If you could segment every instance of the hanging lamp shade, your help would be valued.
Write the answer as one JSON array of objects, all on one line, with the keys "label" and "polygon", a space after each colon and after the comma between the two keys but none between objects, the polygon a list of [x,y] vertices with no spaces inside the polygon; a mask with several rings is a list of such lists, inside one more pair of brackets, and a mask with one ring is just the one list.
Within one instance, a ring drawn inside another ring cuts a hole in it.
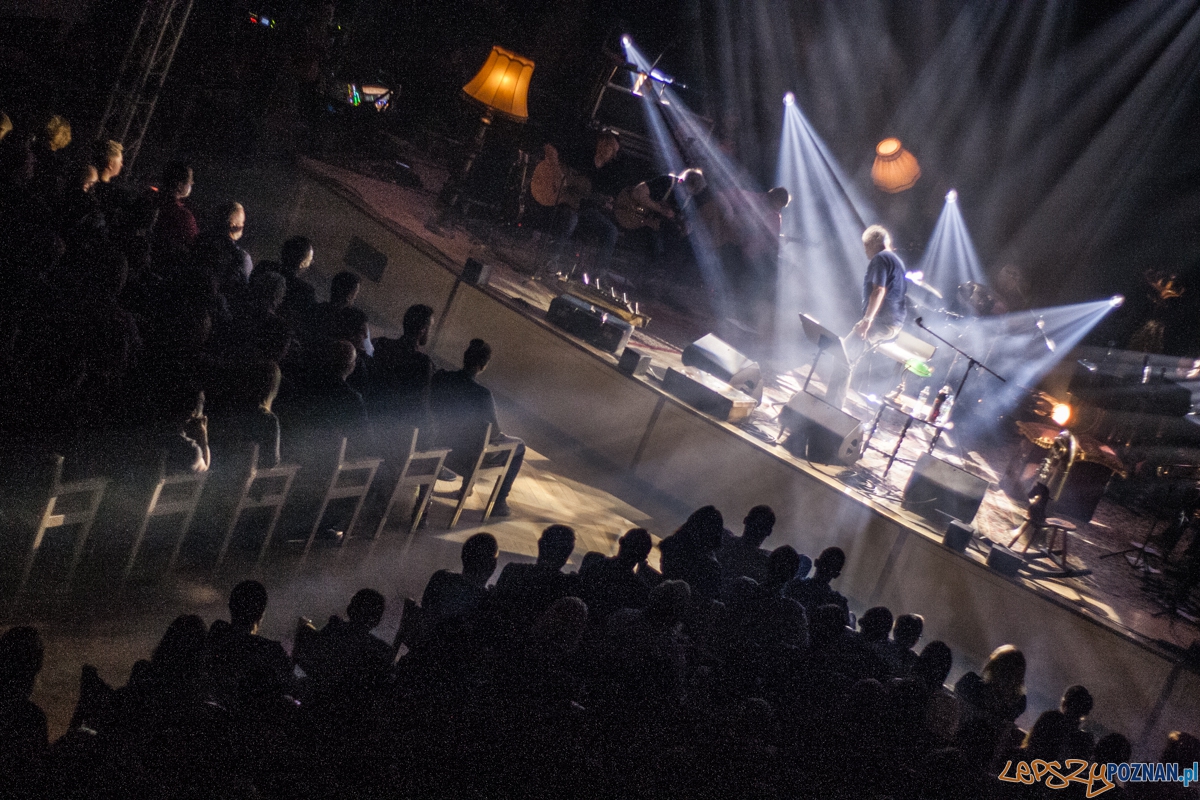
[{"label": "hanging lamp shade", "polygon": [[904,191],[914,186],[921,174],[919,165],[915,157],[908,151],[904,149],[899,139],[893,137],[882,140],[876,147],[876,158],[871,172],[873,181],[877,187],[888,193],[896,193]]},{"label": "hanging lamp shade", "polygon": [[462,89],[465,94],[496,112],[520,122],[528,119],[527,94],[530,81],[535,65],[533,61],[495,45],[480,72]]}]

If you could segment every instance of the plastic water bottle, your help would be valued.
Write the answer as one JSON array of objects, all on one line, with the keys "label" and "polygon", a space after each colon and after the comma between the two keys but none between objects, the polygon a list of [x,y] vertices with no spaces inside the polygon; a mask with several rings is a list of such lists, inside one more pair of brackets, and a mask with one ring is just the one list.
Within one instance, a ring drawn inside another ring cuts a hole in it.
[{"label": "plastic water bottle", "polygon": [[917,399],[917,403],[914,409],[914,415],[918,415],[928,407],[928,403],[931,391],[931,387],[927,385],[920,391]]},{"label": "plastic water bottle", "polygon": [[943,405],[938,420],[938,424],[945,425],[949,422],[955,397],[952,391],[947,397]]}]

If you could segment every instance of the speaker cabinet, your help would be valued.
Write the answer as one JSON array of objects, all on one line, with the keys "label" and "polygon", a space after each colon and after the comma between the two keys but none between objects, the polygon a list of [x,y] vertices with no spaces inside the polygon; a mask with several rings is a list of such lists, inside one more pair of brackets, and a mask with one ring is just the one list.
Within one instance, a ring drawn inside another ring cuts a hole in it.
[{"label": "speaker cabinet", "polygon": [[604,351],[615,354],[622,350],[628,342],[633,330],[632,326],[624,320],[576,297],[564,294],[552,300],[545,319],[561,329]]},{"label": "speaker cabinet", "polygon": [[681,370],[669,368],[663,382],[663,389],[698,410],[723,421],[738,422],[746,418],[757,405],[754,399],[713,376],[696,368],[684,366]]},{"label": "speaker cabinet", "polygon": [[632,377],[641,377],[646,375],[651,363],[651,356],[627,345],[620,358],[617,367],[619,371]]},{"label": "speaker cabinet", "polygon": [[902,504],[904,508],[913,512],[940,527],[950,519],[958,520],[968,525],[973,521],[987,490],[988,482],[927,453],[920,456],[904,491]]},{"label": "speaker cabinet", "polygon": [[728,383],[736,389],[753,397],[760,402],[762,397],[762,382],[760,365],[711,333],[686,346],[680,356],[684,365],[695,367]]},{"label": "speaker cabinet", "polygon": [[957,520],[952,520],[948,526],[943,538],[943,542],[944,546],[961,553],[965,551],[972,539],[974,534],[974,529],[969,525],[963,523]]},{"label": "speaker cabinet", "polygon": [[1011,578],[1017,576],[1024,562],[1021,556],[1003,545],[993,544],[987,559],[988,567],[1000,574]]},{"label": "speaker cabinet", "polygon": [[464,283],[477,286],[486,286],[490,277],[491,266],[483,263],[474,258],[468,258],[461,273],[460,278]]},{"label": "speaker cabinet", "polygon": [[785,448],[795,456],[817,463],[827,464],[852,465],[861,457],[863,446],[863,426],[856,418],[812,395],[802,391],[794,395],[780,413],[780,423],[787,436],[784,442]]}]

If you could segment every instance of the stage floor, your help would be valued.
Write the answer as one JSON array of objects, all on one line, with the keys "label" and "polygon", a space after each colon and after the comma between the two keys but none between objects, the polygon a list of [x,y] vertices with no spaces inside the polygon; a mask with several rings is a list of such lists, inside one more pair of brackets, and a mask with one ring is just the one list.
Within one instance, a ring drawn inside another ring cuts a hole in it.
[{"label": "stage floor", "polygon": [[[529,280],[541,252],[528,233],[516,228],[472,220],[434,230],[426,225],[437,217],[433,191],[408,189],[327,163],[305,160],[302,168],[350,191],[370,209],[457,267],[470,257],[480,258],[493,267],[488,286],[542,317],[557,293],[555,283]],[[1092,573],[1072,578],[1042,578],[1029,581],[1099,621],[1148,638],[1186,647],[1196,639],[1198,629],[1194,619],[1164,614],[1143,584],[1158,577],[1123,555],[1101,560],[1103,554],[1126,549],[1143,540],[1151,522],[1103,499],[1090,524],[1081,524],[1070,543],[1070,566]],[[743,427],[770,444],[779,433],[778,410],[804,383],[809,367],[771,364],[765,348],[756,345],[753,336],[713,314],[705,290],[690,285],[666,286],[656,281],[641,307],[652,318],[647,328],[635,329],[630,344],[651,354],[657,366],[680,366],[681,347],[711,331],[752,355],[764,357],[764,401]],[[1025,513],[998,485],[1011,453],[968,450],[959,446],[955,432],[949,431],[937,447],[937,456],[988,480],[990,485],[974,524],[981,535],[1006,545]],[[897,507],[917,456],[928,448],[928,431],[910,430],[886,481],[879,481],[887,456],[869,449],[851,475],[831,466],[809,465],[840,482],[861,501]],[[878,406],[851,391],[846,408],[868,426]],[[874,445],[891,451],[900,427],[893,415],[886,415]],[[819,395],[824,391],[819,371],[809,389]],[[1045,558],[1034,566],[1051,568]]]}]

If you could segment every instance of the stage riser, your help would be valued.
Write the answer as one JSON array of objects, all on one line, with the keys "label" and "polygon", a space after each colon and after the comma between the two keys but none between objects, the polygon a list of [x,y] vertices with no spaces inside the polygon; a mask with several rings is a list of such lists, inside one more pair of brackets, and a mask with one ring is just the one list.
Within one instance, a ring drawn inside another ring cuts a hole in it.
[{"label": "stage riser", "polygon": [[690,409],[645,382],[619,374],[614,357],[585,346],[481,289],[455,284],[445,265],[401,239],[408,234],[370,217],[374,212],[315,181],[304,180],[290,224],[314,238],[320,253],[337,253],[314,267],[327,276],[337,271],[351,236],[357,235],[390,257],[382,282],[364,281],[358,303],[377,321],[397,330],[405,307],[414,302],[428,302],[440,316],[432,353],[439,363],[456,366],[469,339],[480,336],[491,343],[495,357],[482,379],[500,395],[574,441],[555,444],[594,455],[595,461],[625,471],[627,478],[674,502],[679,518],[657,520],[659,536],[670,532],[694,508],[711,502],[723,510],[730,528],[739,529],[741,516],[756,503],[770,503],[779,519],[770,547],[789,544],[814,557],[824,547],[838,545],[848,553],[847,567],[837,585],[858,609],[882,603],[897,613],[920,612],[926,619],[925,641],[944,639],[955,652],[954,675],[980,667],[991,649],[1002,643],[1015,643],[1030,657],[1028,726],[1039,712],[1055,706],[1064,687],[1083,682],[1096,698],[1095,722],[1133,738],[1138,759],[1157,756],[1165,732],[1175,728],[1193,729],[1200,716],[1200,678],[1181,672],[1153,728],[1144,729],[1161,703],[1172,665],[1165,657],[1025,587],[992,574],[983,564],[943,548],[940,535],[909,514],[870,507],[826,474]]}]

